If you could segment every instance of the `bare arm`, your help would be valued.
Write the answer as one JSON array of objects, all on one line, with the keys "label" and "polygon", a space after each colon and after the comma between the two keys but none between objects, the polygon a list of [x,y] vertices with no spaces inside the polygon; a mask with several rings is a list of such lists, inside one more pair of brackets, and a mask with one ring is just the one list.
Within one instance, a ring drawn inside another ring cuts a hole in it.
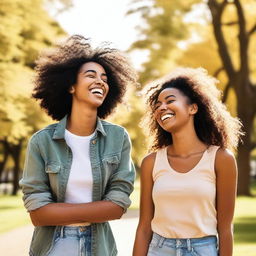
[{"label": "bare arm", "polygon": [[217,226],[219,238],[219,256],[232,256],[233,248],[233,227],[232,223],[234,214],[235,203],[237,184],[237,170],[236,161],[234,155],[230,152],[226,150],[219,149],[216,156],[215,169],[216,169],[217,183]]},{"label": "bare arm", "polygon": [[30,216],[32,223],[36,226],[50,226],[67,225],[76,223],[89,222],[98,223],[121,218],[124,212],[123,208],[112,202],[108,201],[95,201],[97,202],[85,203],[81,204],[59,203],[51,203],[30,212]]},{"label": "bare arm", "polygon": [[135,240],[133,251],[133,256],[146,256],[148,251],[149,244],[152,238],[151,221],[153,219],[154,211],[154,207],[152,197],[152,190],[153,186],[152,173],[155,157],[155,154],[153,153],[144,158],[141,167],[141,175],[140,179],[141,183],[140,210],[140,214],[139,223],[137,229]]}]

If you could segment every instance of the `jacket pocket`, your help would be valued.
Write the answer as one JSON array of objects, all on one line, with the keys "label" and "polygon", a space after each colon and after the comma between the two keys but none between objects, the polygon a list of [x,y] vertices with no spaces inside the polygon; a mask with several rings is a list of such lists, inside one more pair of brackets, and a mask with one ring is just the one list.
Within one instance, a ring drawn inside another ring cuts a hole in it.
[{"label": "jacket pocket", "polygon": [[118,156],[116,155],[112,155],[114,156],[108,156],[103,158],[102,162],[103,162],[104,169],[107,171],[111,172],[117,169],[118,166],[120,161],[119,160]]},{"label": "jacket pocket", "polygon": [[52,192],[53,195],[56,200],[57,197],[57,192],[59,189],[59,174],[61,170],[61,166],[56,163],[48,163],[45,168],[45,171],[48,175],[49,181]]},{"label": "jacket pocket", "polygon": [[117,169],[119,165],[120,161],[117,155],[113,155],[111,156],[105,156],[102,160],[103,168],[102,172],[103,184],[104,191],[112,174],[114,174]]}]

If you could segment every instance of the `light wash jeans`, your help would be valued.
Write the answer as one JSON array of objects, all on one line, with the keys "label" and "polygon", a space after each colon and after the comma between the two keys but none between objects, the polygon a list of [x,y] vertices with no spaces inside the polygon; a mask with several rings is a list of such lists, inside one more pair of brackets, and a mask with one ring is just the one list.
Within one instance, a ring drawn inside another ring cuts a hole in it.
[{"label": "light wash jeans", "polygon": [[217,240],[216,236],[209,236],[201,238],[181,239],[173,239],[165,238],[153,232],[153,236],[149,248],[147,256],[217,256],[218,254],[217,244]]},{"label": "light wash jeans", "polygon": [[59,229],[56,234],[55,239],[53,246],[48,255],[49,256],[91,256],[91,226],[80,226],[76,227],[70,226],[61,226],[63,227],[59,227]]}]

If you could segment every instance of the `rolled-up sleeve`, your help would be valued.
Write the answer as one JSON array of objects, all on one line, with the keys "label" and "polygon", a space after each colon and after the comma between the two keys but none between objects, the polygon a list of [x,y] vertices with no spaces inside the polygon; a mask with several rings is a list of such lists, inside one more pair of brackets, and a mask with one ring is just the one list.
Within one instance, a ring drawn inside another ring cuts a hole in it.
[{"label": "rolled-up sleeve", "polygon": [[108,184],[108,188],[105,195],[103,199],[106,200],[111,201],[120,206],[126,211],[130,205],[131,201],[129,197],[133,190],[134,189],[135,171],[134,165],[131,159],[131,142],[127,132],[125,130],[123,144],[121,154],[120,162],[117,169],[113,173],[110,177]]},{"label": "rolled-up sleeve", "polygon": [[53,202],[52,195],[50,191],[49,180],[46,172],[45,171],[45,163],[40,153],[38,145],[36,136],[34,135],[30,140],[28,144],[25,161],[23,176],[19,183],[22,189],[24,205],[28,211],[31,211]]}]

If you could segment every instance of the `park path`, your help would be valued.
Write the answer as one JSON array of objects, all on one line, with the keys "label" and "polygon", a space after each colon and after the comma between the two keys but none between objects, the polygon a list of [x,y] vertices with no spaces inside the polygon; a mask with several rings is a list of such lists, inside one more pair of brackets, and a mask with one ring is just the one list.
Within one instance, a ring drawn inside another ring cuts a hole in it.
[{"label": "park path", "polygon": [[[138,210],[128,210],[126,214],[119,220],[115,220],[110,222],[116,240],[118,251],[118,256],[131,256],[135,233],[138,222]],[[0,235],[0,256],[28,256],[28,251],[31,238],[33,230],[33,226],[28,224],[27,226],[21,227]]]}]

